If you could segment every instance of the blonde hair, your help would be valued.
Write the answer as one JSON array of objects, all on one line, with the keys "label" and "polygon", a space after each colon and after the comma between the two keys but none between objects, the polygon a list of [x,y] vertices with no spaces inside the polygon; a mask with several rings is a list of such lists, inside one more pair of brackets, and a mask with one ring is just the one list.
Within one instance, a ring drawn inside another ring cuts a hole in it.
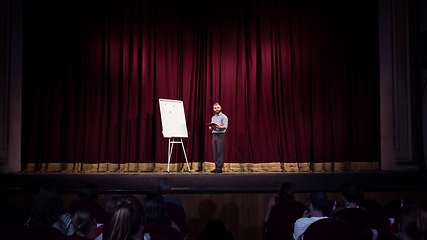
[{"label": "blonde hair", "polygon": [[218,106],[222,106],[218,103],[216,103],[212,105],[214,106],[212,107]]}]

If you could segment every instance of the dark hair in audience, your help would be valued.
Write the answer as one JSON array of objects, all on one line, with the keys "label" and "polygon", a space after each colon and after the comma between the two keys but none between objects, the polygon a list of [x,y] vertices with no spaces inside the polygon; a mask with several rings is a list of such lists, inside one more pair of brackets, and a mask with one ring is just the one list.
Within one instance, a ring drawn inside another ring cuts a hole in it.
[{"label": "dark hair in audience", "polygon": [[138,232],[138,231],[141,226],[143,214],[142,207],[138,200],[133,196],[125,196],[118,200],[117,205],[117,209],[111,221],[111,231],[109,239],[112,240],[127,240],[131,238],[131,236]]},{"label": "dark hair in audience", "polygon": [[351,184],[346,184],[342,185],[342,194],[346,199],[349,202],[353,203],[360,199],[360,198],[362,191],[361,187],[359,185]]},{"label": "dark hair in audience", "polygon": [[58,186],[54,184],[50,183],[45,183],[40,189],[30,213],[30,224],[51,225],[60,220],[60,215],[66,212],[66,209],[62,202],[60,195]]},{"label": "dark hair in audience", "polygon": [[294,200],[294,196],[292,187],[290,183],[284,182],[286,183],[282,183],[282,184],[278,191],[278,195],[276,199],[276,203],[277,202],[284,200]]},{"label": "dark hair in audience", "polygon": [[111,197],[107,200],[106,205],[105,211],[108,212],[115,212],[116,210],[116,205],[119,199],[119,197],[118,196],[115,196]]},{"label": "dark hair in audience", "polygon": [[143,202],[143,210],[147,225],[150,224],[157,224],[170,225],[171,223],[169,216],[169,213],[166,208],[164,200],[161,194],[157,192],[151,192],[149,193],[148,193]]},{"label": "dark hair in audience", "polygon": [[98,195],[98,190],[96,185],[90,183],[85,185],[81,188],[81,189],[78,195],[74,201],[73,202],[73,203],[82,202],[87,202],[94,201],[96,200]]},{"label": "dark hair in audience", "polygon": [[93,219],[94,221],[94,215],[92,211],[88,208],[80,208],[76,210],[72,216],[72,223],[76,231],[76,234],[80,236],[84,236],[85,234],[86,233],[90,231],[94,224]]},{"label": "dark hair in audience", "polygon": [[171,181],[167,178],[164,177],[160,179],[159,180],[157,184],[157,190],[161,195],[165,195],[169,193],[171,189],[172,185]]},{"label": "dark hair in audience", "polygon": [[314,210],[321,211],[327,206],[328,198],[327,194],[324,192],[311,192],[309,196],[309,200]]},{"label": "dark hair in audience", "polygon": [[403,208],[400,213],[398,219],[398,223],[401,233],[405,234],[409,239],[414,240],[427,240],[427,211],[422,205],[416,204],[412,204]]}]

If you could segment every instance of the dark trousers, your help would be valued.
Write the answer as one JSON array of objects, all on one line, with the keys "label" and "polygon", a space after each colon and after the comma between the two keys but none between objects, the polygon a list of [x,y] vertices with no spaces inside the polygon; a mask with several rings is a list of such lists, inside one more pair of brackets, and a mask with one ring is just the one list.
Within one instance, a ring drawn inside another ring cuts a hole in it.
[{"label": "dark trousers", "polygon": [[225,133],[214,133],[212,137],[212,146],[214,158],[216,169],[222,169],[224,162],[224,155],[225,137]]}]

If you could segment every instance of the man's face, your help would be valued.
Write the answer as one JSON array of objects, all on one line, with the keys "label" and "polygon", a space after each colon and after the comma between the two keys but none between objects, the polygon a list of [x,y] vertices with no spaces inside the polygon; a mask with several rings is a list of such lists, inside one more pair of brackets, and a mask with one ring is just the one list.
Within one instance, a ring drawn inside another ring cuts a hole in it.
[{"label": "man's face", "polygon": [[221,106],[219,105],[215,105],[213,109],[216,114],[219,114],[221,111]]}]

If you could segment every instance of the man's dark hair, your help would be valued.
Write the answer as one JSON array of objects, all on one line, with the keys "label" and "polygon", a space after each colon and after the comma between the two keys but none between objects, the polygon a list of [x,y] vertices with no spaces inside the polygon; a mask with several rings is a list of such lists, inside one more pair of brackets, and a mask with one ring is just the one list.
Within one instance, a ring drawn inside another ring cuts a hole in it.
[{"label": "man's dark hair", "polygon": [[343,185],[342,186],[342,194],[346,199],[348,202],[355,203],[360,198],[361,194],[361,188],[359,185],[351,184],[345,184]]},{"label": "man's dark hair", "polygon": [[170,191],[172,186],[171,181],[167,178],[164,177],[160,179],[159,180],[157,184],[157,191],[162,195],[167,195]]},{"label": "man's dark hair", "polygon": [[321,211],[327,206],[328,198],[327,194],[324,192],[311,192],[309,196],[309,200],[314,210]]}]

